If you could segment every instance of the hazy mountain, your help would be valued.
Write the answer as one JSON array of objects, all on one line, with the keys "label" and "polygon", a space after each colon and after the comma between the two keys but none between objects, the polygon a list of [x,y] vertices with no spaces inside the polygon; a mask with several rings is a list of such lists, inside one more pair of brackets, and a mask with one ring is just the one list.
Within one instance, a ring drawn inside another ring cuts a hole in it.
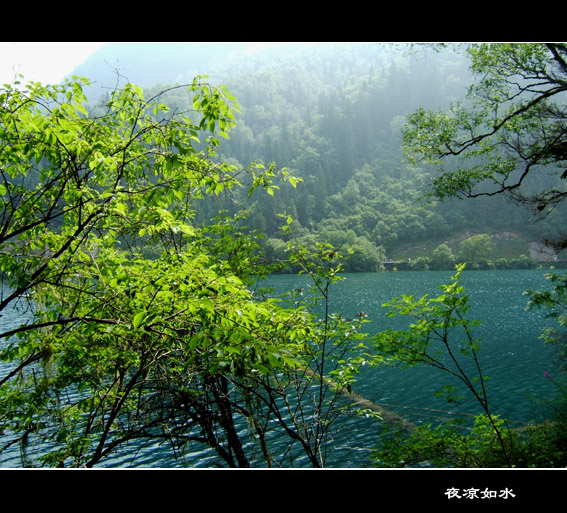
[{"label": "hazy mountain", "polygon": [[106,45],[94,53],[83,63],[75,68],[73,74],[88,77],[97,84],[93,89],[98,94],[102,88],[112,88],[127,81],[143,87],[149,87],[159,84],[166,84],[190,82],[196,75],[206,75],[215,80],[226,77],[251,72],[259,67],[272,64],[313,46],[311,43],[259,43],[237,42],[232,43],[218,42],[165,42],[161,43],[149,42],[119,42]]},{"label": "hazy mountain", "polygon": [[[421,198],[431,178],[429,169],[409,167],[402,156],[400,131],[406,115],[421,106],[428,108],[447,107],[450,101],[462,98],[470,81],[466,61],[456,54],[421,51],[416,56],[407,54],[405,45],[366,43],[264,43],[112,43],[100,49],[75,70],[75,74],[89,77],[98,86],[88,96],[95,101],[105,87],[111,89],[127,81],[149,88],[191,82],[196,75],[208,75],[212,83],[226,85],[242,107],[237,127],[220,148],[220,158],[245,166],[252,161],[275,162],[290,169],[305,180],[298,189],[282,189],[275,198],[258,196],[252,205],[251,226],[265,235],[276,257],[281,246],[279,228],[281,212],[291,213],[297,224],[297,233],[307,240],[330,240],[335,244],[357,244],[362,254],[370,255],[375,263],[361,262],[358,269],[374,269],[386,250],[387,256],[400,256],[409,247],[413,256],[428,255],[439,244],[449,242],[456,254],[461,240],[472,234],[485,232],[522,234],[522,243],[498,254],[513,256],[528,252],[527,243],[534,235],[527,212],[507,204],[503,199],[428,205]],[[199,215],[204,219],[213,216],[216,205],[200,206]],[[549,225],[552,232],[563,224],[560,219]]]}]

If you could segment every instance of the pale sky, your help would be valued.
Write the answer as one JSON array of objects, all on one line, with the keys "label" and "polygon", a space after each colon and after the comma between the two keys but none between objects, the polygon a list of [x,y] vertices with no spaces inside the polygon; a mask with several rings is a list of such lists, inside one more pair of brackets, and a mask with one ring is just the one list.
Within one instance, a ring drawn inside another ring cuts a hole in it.
[{"label": "pale sky", "polygon": [[6,83],[12,83],[15,74],[20,73],[24,75],[24,81],[38,81],[44,84],[56,84],[73,71],[75,67],[85,61],[88,56],[106,43],[98,42],[0,42],[0,85]]}]

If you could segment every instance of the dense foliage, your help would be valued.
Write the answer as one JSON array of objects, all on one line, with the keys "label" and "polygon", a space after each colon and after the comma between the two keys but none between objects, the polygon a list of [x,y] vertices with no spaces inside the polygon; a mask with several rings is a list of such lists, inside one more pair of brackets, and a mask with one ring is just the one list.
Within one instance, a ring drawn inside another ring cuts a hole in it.
[{"label": "dense foliage", "polygon": [[[26,308],[22,323],[2,327],[0,351],[0,454],[19,447],[24,465],[90,467],[105,463],[116,454],[133,457],[144,443],[168,443],[179,456],[191,442],[210,446],[218,464],[228,466],[291,465],[298,454],[314,466],[324,465],[326,436],[338,411],[337,400],[350,385],[357,364],[349,349],[356,343],[359,320],[347,321],[327,315],[317,318],[299,303],[292,307],[252,293],[252,280],[268,271],[257,255],[255,239],[241,225],[241,217],[221,214],[204,225],[195,221],[195,205],[202,197],[228,197],[246,175],[250,196],[258,186],[272,192],[278,180],[297,183],[288,172],[254,165],[245,169],[213,161],[218,135],[226,136],[234,123],[235,100],[226,91],[198,80],[182,88],[191,98],[191,110],[172,114],[159,95],[146,101],[140,88],[130,85],[114,92],[102,109],[89,113],[83,90],[85,80],[72,80],[60,86],[22,85],[7,86],[0,92],[1,190],[0,262],[3,315]],[[324,246],[315,254],[300,250],[294,264],[308,271],[323,302],[329,285],[338,278],[339,260]],[[289,440],[289,453],[272,450],[273,432]],[[316,402],[301,399],[312,386],[316,388]]]},{"label": "dense foliage", "polygon": [[[462,265],[437,298],[404,296],[388,304],[394,314],[413,318],[410,330],[383,331],[371,339],[360,332],[365,314],[349,320],[329,310],[329,293],[342,271],[378,271],[388,258],[412,247],[422,247],[411,268],[447,268],[465,260],[478,267],[494,255],[495,241],[508,232],[519,238],[535,236],[525,224],[530,213],[498,200],[500,192],[513,192],[513,199],[526,201],[508,181],[518,171],[531,174],[537,165],[562,166],[562,105],[547,102],[562,85],[552,65],[562,62],[563,45],[472,47],[473,71],[482,77],[476,101],[447,114],[428,114],[422,105],[448,106],[460,84],[469,80],[460,60],[399,60],[386,58],[379,45],[363,46],[367,54],[348,47],[329,61],[316,52],[312,61],[296,59],[281,68],[233,77],[231,85],[241,104],[223,87],[212,87],[203,76],[186,85],[145,91],[130,83],[95,102],[86,102],[86,80],[73,79],[58,86],[13,84],[0,90],[0,195],[0,267],[2,285],[1,314],[23,313],[20,324],[2,327],[0,334],[0,455],[19,449],[23,465],[89,467],[135,456],[144,444],[167,445],[180,460],[185,449],[198,443],[210,448],[210,466],[324,466],[334,421],[348,402],[361,364],[431,365],[459,380],[481,408],[472,424],[424,425],[412,432],[393,433],[374,454],[380,466],[565,466],[565,396],[559,395],[553,420],[518,433],[494,412],[477,357],[476,321],[468,319],[468,298],[459,282]],[[550,274],[551,291],[528,292],[533,305],[549,309],[559,326],[543,335],[564,349],[565,280]],[[314,287],[306,294],[295,291],[288,302],[261,290],[258,279],[280,270],[306,274]],[[533,181],[526,192],[535,194],[550,238],[560,236],[562,188],[535,176],[545,190],[535,193]],[[457,146],[447,151],[460,129],[483,128],[490,118],[498,121],[488,133],[468,132],[466,168],[451,167],[434,180],[435,166],[463,153]],[[536,79],[521,91],[546,100],[515,101],[501,120],[495,117],[512,98],[506,92],[520,62]],[[399,133],[407,115],[406,151],[433,159],[419,166],[403,161]],[[463,203],[452,199],[458,195],[476,196],[471,187],[478,182],[481,198]],[[422,201],[431,184],[443,203]],[[454,402],[454,389],[446,385],[441,391]],[[487,177],[499,190],[485,190]]]}]

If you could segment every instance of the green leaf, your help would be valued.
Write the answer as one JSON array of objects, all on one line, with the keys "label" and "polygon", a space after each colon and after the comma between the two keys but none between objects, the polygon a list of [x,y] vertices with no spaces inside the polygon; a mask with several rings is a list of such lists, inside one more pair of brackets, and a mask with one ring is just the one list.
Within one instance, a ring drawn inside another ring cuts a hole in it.
[{"label": "green leaf", "polygon": [[211,313],[213,313],[215,312],[213,303],[210,299],[206,298],[202,298],[200,301],[201,306]]},{"label": "green leaf", "polygon": [[133,317],[132,322],[133,327],[137,329],[141,324],[144,319],[145,319],[146,313],[145,311],[140,311]]}]

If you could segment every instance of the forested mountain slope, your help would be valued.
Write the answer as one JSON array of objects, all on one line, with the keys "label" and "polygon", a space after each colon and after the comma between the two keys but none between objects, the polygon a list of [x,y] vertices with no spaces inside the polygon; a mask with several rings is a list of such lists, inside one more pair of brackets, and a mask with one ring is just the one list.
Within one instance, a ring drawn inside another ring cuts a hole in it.
[{"label": "forested mountain slope", "polygon": [[[270,257],[283,257],[287,238],[281,234],[282,213],[293,216],[295,235],[305,242],[328,241],[340,248],[352,247],[355,251],[348,264],[351,271],[378,271],[386,259],[406,260],[431,256],[436,248],[445,244],[456,256],[462,241],[476,234],[492,234],[493,258],[529,255],[528,244],[562,229],[560,216],[551,216],[536,232],[530,223],[531,213],[500,198],[469,201],[455,200],[444,203],[432,203],[423,198],[432,177],[429,168],[409,166],[401,152],[401,131],[405,115],[420,107],[443,107],[463,97],[470,79],[466,62],[450,51],[438,53],[424,48],[413,54],[406,45],[378,44],[282,44],[251,52],[246,44],[184,44],[114,44],[100,50],[75,72],[108,85],[115,65],[132,82],[157,90],[167,84],[190,81],[194,75],[207,74],[213,81],[225,84],[241,105],[241,113],[230,139],[221,145],[218,158],[245,167],[252,161],[274,162],[304,179],[296,189],[283,187],[275,194],[251,198],[248,225],[264,235],[263,246]],[[221,201],[199,206],[202,219],[211,218],[221,209],[231,209],[233,205]]]}]

